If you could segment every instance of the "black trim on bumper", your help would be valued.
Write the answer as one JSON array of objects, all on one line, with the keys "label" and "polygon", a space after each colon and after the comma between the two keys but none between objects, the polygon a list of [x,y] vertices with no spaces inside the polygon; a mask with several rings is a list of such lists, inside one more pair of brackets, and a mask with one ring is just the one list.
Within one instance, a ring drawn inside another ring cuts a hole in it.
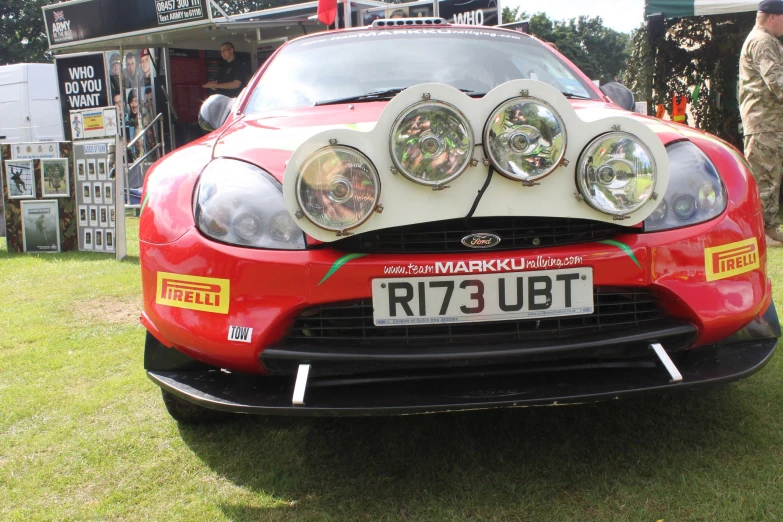
[{"label": "black trim on bumper", "polygon": [[455,345],[407,346],[378,344],[329,346],[294,343],[284,343],[264,349],[261,358],[264,365],[273,375],[293,375],[300,363],[312,363],[314,372],[310,375],[344,375],[373,371],[394,369],[505,365],[513,363],[588,358],[598,363],[608,360],[619,360],[637,357],[647,357],[649,344],[655,342],[663,344],[671,354],[690,345],[698,330],[688,322],[662,321],[654,326],[640,327],[632,331],[586,335],[580,338],[552,338],[546,341],[521,341],[487,344],[476,343]]},{"label": "black trim on bumper", "polygon": [[[735,334],[711,346],[672,354],[672,359],[683,376],[683,381],[670,384],[668,374],[656,361],[652,351],[644,359],[548,361],[511,365],[419,370],[338,377],[314,377],[309,380],[304,406],[292,406],[294,380],[290,377],[264,377],[225,372],[214,368],[206,370],[148,369],[149,378],[164,389],[181,398],[207,408],[242,413],[290,415],[382,415],[559,404],[603,400],[648,393],[689,389],[726,383],[747,377],[761,369],[773,357],[781,332],[775,308],[772,303],[765,313]],[[147,350],[166,349],[148,342]]]},{"label": "black trim on bumper", "polygon": [[589,365],[553,368],[533,374],[507,375],[513,369],[505,369],[490,375],[468,372],[455,375],[458,379],[429,379],[404,383],[394,382],[389,389],[389,382],[348,383],[310,382],[304,406],[292,406],[293,381],[276,378],[252,377],[225,373],[218,370],[206,372],[147,372],[150,379],[164,389],[184,399],[207,408],[242,413],[290,415],[385,415],[543,405],[604,400],[644,393],[686,389],[731,382],[748,376],[761,369],[771,358],[777,345],[777,338],[762,341],[696,350],[674,361],[684,378],[682,383],[671,384],[665,371],[653,363],[632,365],[622,364],[593,368]]}]

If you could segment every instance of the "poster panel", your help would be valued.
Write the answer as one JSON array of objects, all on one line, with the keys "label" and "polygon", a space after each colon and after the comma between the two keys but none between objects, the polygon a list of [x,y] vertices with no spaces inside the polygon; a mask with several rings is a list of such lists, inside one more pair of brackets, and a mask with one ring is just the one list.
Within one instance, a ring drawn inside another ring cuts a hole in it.
[{"label": "poster panel", "polygon": [[[106,81],[106,72],[104,64],[104,53],[85,53],[87,54],[64,55],[55,58],[61,103],[66,113],[73,110],[103,107],[109,105],[108,91]],[[74,139],[81,139],[85,136],[81,134],[83,127],[78,129],[70,128]],[[80,125],[85,124],[81,120]]]},{"label": "poster panel", "polygon": [[60,252],[60,234],[58,204],[56,200],[37,200],[35,201],[25,201],[21,202],[22,216],[23,252]]},{"label": "poster panel", "polygon": [[[37,154],[38,145],[42,146],[43,152],[47,155],[50,144],[56,151],[55,158],[27,159],[12,159],[17,144],[0,144],[0,167],[3,183],[0,183],[0,195],[3,201],[2,210],[6,226],[6,241],[9,252],[25,252],[25,219],[29,220],[30,216],[24,217],[21,204],[38,200],[45,199],[54,202],[57,212],[48,214],[57,218],[58,233],[55,239],[60,240],[55,250],[43,249],[39,251],[70,251],[78,247],[77,229],[78,217],[76,203],[76,183],[71,174],[72,168],[72,147],[70,142],[31,143],[32,154]],[[28,224],[28,231],[35,236],[36,232],[30,229]],[[50,239],[49,228],[45,236]],[[23,149],[22,154],[28,153]]]}]

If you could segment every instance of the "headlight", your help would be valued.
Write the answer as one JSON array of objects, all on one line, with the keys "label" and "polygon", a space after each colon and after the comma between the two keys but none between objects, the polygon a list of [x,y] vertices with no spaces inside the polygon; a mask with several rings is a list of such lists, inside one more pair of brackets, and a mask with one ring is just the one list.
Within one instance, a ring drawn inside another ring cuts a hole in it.
[{"label": "headlight", "polygon": [[197,227],[205,236],[230,244],[259,248],[289,250],[305,248],[304,235],[285,208],[280,185],[271,175],[248,163],[229,159],[215,159],[204,169],[198,182],[194,208]]},{"label": "headlight", "polygon": [[412,181],[431,186],[440,186],[453,180],[462,174],[470,166],[474,145],[473,132],[465,116],[456,108],[446,103],[435,101],[425,101],[410,106],[396,119],[391,132],[391,156],[397,170]]},{"label": "headlight", "polygon": [[684,141],[670,145],[667,149],[670,166],[670,179],[666,194],[652,215],[645,220],[644,225],[646,231],[658,231],[688,226],[707,221],[721,214],[727,206],[727,198],[720,178],[715,167],[705,154],[691,142]]},{"label": "headlight", "polygon": [[586,147],[580,158],[577,173],[577,183],[580,193],[591,206],[604,213],[616,216],[627,215],[637,210],[647,203],[654,193],[656,178],[656,168],[652,153],[639,139],[630,134],[622,132],[610,132],[595,139]]},{"label": "headlight", "polygon": [[505,176],[518,181],[535,181],[552,173],[560,164],[566,151],[566,140],[565,125],[556,110],[544,101],[527,98],[516,98],[506,102],[496,109],[487,122],[484,132],[484,146],[489,159],[497,170]]},{"label": "headlight", "polygon": [[380,180],[377,171],[369,159],[357,150],[343,146],[328,146],[313,153],[302,165],[297,179],[296,195],[299,206],[306,217],[318,227],[329,230],[342,231],[357,227],[367,220],[376,209],[380,195]]}]

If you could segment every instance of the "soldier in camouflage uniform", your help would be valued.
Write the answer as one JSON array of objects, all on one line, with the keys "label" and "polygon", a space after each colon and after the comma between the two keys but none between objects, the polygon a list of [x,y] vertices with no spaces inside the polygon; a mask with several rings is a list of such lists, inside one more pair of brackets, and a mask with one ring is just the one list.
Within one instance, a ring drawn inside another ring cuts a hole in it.
[{"label": "soldier in camouflage uniform", "polygon": [[768,246],[783,246],[783,234],[779,229],[779,197],[783,167],[783,46],[778,39],[783,35],[783,0],[763,0],[759,5],[756,25],[745,41],[740,55],[740,107],[745,136],[745,153],[758,186],[763,212]]}]

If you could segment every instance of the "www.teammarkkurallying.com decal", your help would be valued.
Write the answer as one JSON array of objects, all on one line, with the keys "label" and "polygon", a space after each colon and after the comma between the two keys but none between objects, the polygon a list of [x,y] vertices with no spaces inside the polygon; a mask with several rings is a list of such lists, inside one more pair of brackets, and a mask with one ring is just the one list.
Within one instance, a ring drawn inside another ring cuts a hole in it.
[{"label": "www.teammarkkurallying.com decal", "polygon": [[560,258],[545,256],[537,256],[529,258],[515,258],[450,262],[438,262],[422,265],[417,264],[397,265],[384,265],[384,275],[441,275],[480,273],[495,273],[528,270],[537,270],[556,269],[582,265],[583,261],[582,256],[572,256]]},{"label": "www.teammarkkurallying.com decal", "polygon": [[[533,257],[487,260],[436,262],[432,264],[393,264],[384,266],[384,275],[441,275],[480,273],[493,273],[530,270],[541,270],[565,268],[582,265],[584,261],[582,256],[576,256],[556,257],[540,255]],[[364,257],[369,254],[348,254],[336,260],[317,286],[322,285],[343,266],[351,261]],[[605,240],[598,243],[619,248],[641,269],[641,265],[633,252],[627,244],[614,240]]]}]

